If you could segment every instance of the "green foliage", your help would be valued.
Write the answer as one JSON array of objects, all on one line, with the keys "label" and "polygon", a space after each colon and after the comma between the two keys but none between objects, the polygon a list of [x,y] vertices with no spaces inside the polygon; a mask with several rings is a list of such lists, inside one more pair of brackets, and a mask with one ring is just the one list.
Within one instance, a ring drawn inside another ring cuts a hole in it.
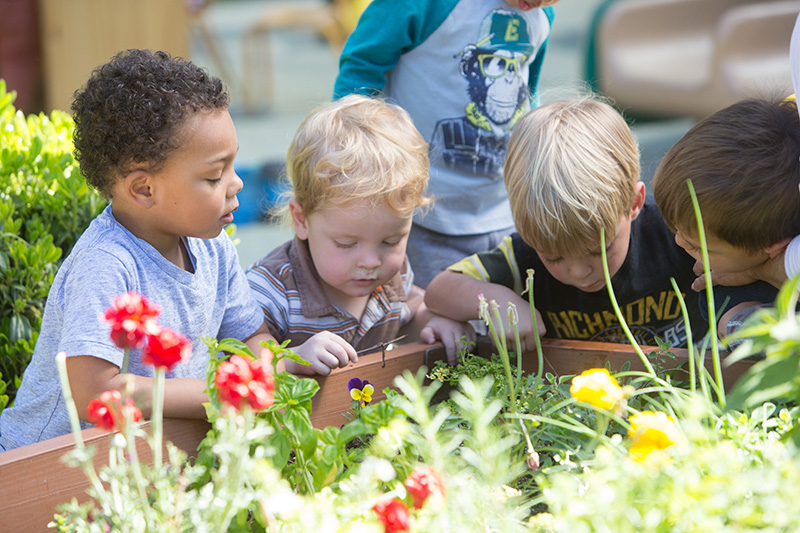
[{"label": "green foliage", "polygon": [[[632,533],[685,532],[800,531],[800,515],[787,510],[800,508],[800,495],[795,488],[800,481],[800,458],[795,449],[781,441],[781,435],[789,430],[791,417],[783,410],[774,418],[770,409],[758,414],[756,420],[745,415],[732,416],[726,420],[723,435],[706,425],[701,418],[713,415],[700,409],[685,409],[679,423],[687,441],[670,447],[670,458],[662,464],[636,461],[623,451],[605,446],[598,449],[593,465],[583,471],[552,472],[540,478],[553,519],[553,531],[607,532]],[[740,445],[747,441],[747,449]]]},{"label": "green foliage", "polygon": [[[766,355],[728,396],[722,384],[721,362],[715,341],[711,343],[713,373],[705,370],[702,354],[690,346],[689,370],[673,370],[675,357],[666,343],[648,356],[636,347],[646,371],[624,369],[615,374],[594,368],[579,377],[542,375],[543,359],[539,350],[539,375],[527,377],[509,352],[496,303],[482,301],[481,307],[500,354],[487,359],[463,353],[458,367],[436,366],[429,375],[433,383],[424,386],[425,369],[398,377],[384,402],[359,409],[342,428],[315,429],[310,421],[311,399],[318,389],[318,382],[283,373],[275,374],[274,405],[259,414],[222,408],[213,386],[218,360],[213,357],[208,369],[209,417],[214,425],[194,465],[186,465],[179,454],[171,453],[170,467],[134,469],[136,462],[121,454],[98,477],[87,452],[72,454],[93,481],[93,503],[68,505],[52,525],[63,531],[384,531],[372,507],[389,497],[412,503],[403,480],[422,463],[441,475],[446,495],[410,513],[410,531],[601,532],[800,531],[800,491],[800,456],[797,445],[800,383],[800,331],[796,311],[800,279],[783,288],[775,308],[753,316],[738,335],[747,339],[732,357],[739,358],[762,352]],[[241,341],[208,341],[211,352],[254,356]],[[284,345],[268,343],[275,367],[281,358],[302,361]],[[439,401],[442,386],[453,388],[448,401]],[[614,301],[607,269],[606,284]],[[711,297],[708,316],[715,316]]]},{"label": "green foliage", "polygon": [[4,81],[0,79],[0,208],[0,302],[0,371],[5,379],[9,398],[13,401],[20,378],[30,359],[40,329],[45,299],[60,263],[90,222],[103,208],[104,202],[100,195],[86,184],[72,155],[72,119],[64,112],[54,111],[48,116],[41,114],[26,117],[13,106],[15,92],[7,93]]},{"label": "green foliage", "polygon": [[[800,325],[797,312],[798,293],[800,289],[800,276],[785,283],[778,295],[775,307],[761,309],[752,315],[745,323],[729,340],[743,340],[730,357],[731,361],[737,360],[763,353],[764,359],[755,364],[739,382],[729,396],[729,407],[733,409],[750,409],[770,401],[778,399],[797,404],[800,399]],[[790,432],[790,437],[796,446],[800,447],[800,429]]]},{"label": "green foliage", "polygon": [[[223,407],[212,384],[218,361],[213,356],[208,368],[210,401],[206,408],[213,426],[193,464],[187,464],[185,455],[171,447],[166,465],[151,466],[138,463],[130,447],[134,435],[147,437],[135,423],[112,437],[109,465],[96,474],[90,452],[84,449],[71,453],[70,462],[83,467],[92,482],[90,503],[80,504],[75,500],[61,507],[51,526],[61,531],[272,531],[291,532],[324,531],[382,531],[372,506],[389,496],[403,500],[411,507],[411,498],[403,482],[421,463],[434,468],[446,481],[446,496],[411,512],[414,531],[526,531],[527,506],[520,493],[506,485],[526,467],[511,451],[515,441],[496,420],[502,403],[490,396],[491,380],[461,379],[453,398],[469,430],[448,425],[449,409],[431,403],[439,385],[423,386],[425,369],[414,375],[407,373],[395,380],[395,388],[382,403],[365,407],[356,419],[340,428],[314,429],[309,419],[311,399],[318,389],[317,381],[282,373],[275,374],[275,404],[259,414],[246,407],[239,411]],[[244,344],[229,339],[208,342],[211,352],[221,351],[253,358]],[[275,342],[266,344],[275,354],[274,365],[281,357],[298,357]],[[370,433],[369,444],[353,449],[348,443]],[[162,445],[150,436],[151,447]]]}]

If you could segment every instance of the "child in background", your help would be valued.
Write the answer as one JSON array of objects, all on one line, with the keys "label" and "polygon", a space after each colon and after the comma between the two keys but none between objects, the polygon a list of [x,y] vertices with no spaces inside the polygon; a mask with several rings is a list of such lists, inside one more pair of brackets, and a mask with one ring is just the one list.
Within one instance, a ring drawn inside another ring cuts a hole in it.
[{"label": "child in background", "polygon": [[288,362],[289,372],[327,374],[330,370],[357,361],[356,352],[406,333],[432,344],[437,338],[444,342],[449,360],[454,363],[460,337],[474,338],[469,326],[430,314],[423,302],[424,292],[413,284],[414,277],[405,254],[413,213],[430,202],[423,194],[428,180],[427,146],[405,110],[377,99],[352,95],[311,111],[298,129],[287,153],[287,172],[292,185],[292,196],[283,213],[290,219],[297,237],[276,249],[248,269],[247,276],[256,299],[262,307],[271,333],[278,341],[291,340],[289,347],[310,363],[310,367]]},{"label": "child in background", "polygon": [[[674,232],[676,242],[697,260],[697,271],[702,267],[697,224],[686,181],[691,179],[703,219],[712,278],[733,274],[752,273],[755,279],[771,281],[771,276],[764,275],[777,265],[782,266],[782,257],[787,245],[800,231],[800,119],[795,101],[780,98],[770,99],[747,99],[731,105],[705,118],[688,131],[664,156],[654,176],[654,195],[667,223]],[[715,290],[716,299],[730,298],[729,305],[720,321],[720,333],[729,333],[762,304],[773,302],[777,290],[763,282]]]},{"label": "child in background", "polygon": [[508,140],[518,119],[539,102],[537,88],[553,19],[552,0],[417,0],[408,3],[393,0],[372,0],[341,53],[340,70],[335,83],[334,99],[353,93],[384,96],[410,113],[419,131],[430,144],[431,176],[428,193],[436,199],[433,209],[415,216],[407,252],[419,286],[424,288],[437,273],[468,254],[493,249],[514,227],[502,173]]},{"label": "child in background", "polygon": [[[535,350],[535,332],[527,295],[523,296],[527,269],[534,269],[534,294],[539,333],[547,337],[612,342],[628,342],[612,308],[604,279],[600,234],[604,230],[609,272],[616,298],[637,343],[653,345],[657,336],[675,346],[686,346],[687,336],[679,302],[669,278],[675,277],[690,313],[698,307],[697,294],[690,290],[693,260],[677,246],[652,199],[646,196],[644,184],[639,179],[640,165],[637,145],[623,117],[607,104],[588,98],[553,103],[535,109],[520,120],[510,140],[504,175],[518,232],[508,237],[497,249],[467,257],[436,277],[427,289],[426,302],[431,310],[458,321],[477,319],[478,293],[497,301],[503,311],[509,301],[517,306],[523,350]],[[692,332],[697,339],[706,331],[701,317],[692,316]]]},{"label": "child in background", "polygon": [[47,298],[41,329],[30,365],[25,372],[14,406],[4,410],[0,419],[0,451],[70,433],[70,424],[54,359],[58,352],[66,352],[69,379],[80,417],[86,421],[88,403],[108,389],[122,390],[130,380],[146,417],[149,413],[154,367],[143,363],[141,349],[132,350],[128,375],[120,372],[124,352],[110,338],[110,325],[98,319],[117,297],[134,290],[161,307],[158,323],[188,338],[194,351],[190,360],[177,364],[166,376],[164,417],[205,418],[205,374],[209,356],[202,337],[239,338],[258,354],[258,343],[267,338],[263,317],[252,297],[234,247],[223,227],[232,221],[242,183],[232,168],[239,144],[228,109],[229,95],[222,81],[189,62],[158,52],[129,50],[94,71],[85,86],[77,92],[72,108],[75,120],[75,154],[86,180],[112,202],[88,227],[58,271]]}]

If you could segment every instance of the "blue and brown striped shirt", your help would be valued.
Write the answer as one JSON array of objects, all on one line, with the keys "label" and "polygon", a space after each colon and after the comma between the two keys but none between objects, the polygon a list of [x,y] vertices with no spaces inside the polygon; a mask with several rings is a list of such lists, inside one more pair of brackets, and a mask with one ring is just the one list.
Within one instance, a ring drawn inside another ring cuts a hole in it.
[{"label": "blue and brown striped shirt", "polygon": [[373,290],[362,317],[355,317],[333,305],[325,293],[309,253],[307,243],[296,238],[285,243],[248,268],[247,277],[254,296],[262,309],[271,333],[279,342],[290,339],[290,347],[300,345],[317,333],[327,330],[340,336],[357,350],[375,345],[397,337],[400,328],[411,322],[424,299],[424,291],[413,285],[413,273],[406,260],[400,272],[387,283]]}]

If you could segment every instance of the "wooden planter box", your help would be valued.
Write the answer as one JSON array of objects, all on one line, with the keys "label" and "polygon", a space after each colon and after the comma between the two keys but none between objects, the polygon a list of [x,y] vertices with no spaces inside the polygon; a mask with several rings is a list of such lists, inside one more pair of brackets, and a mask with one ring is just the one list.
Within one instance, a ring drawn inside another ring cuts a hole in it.
[{"label": "wooden planter box", "polygon": [[[85,493],[88,483],[81,469],[69,467],[62,462],[61,457],[75,445],[71,434],[0,454],[0,532],[6,533],[46,531],[58,505],[69,501],[75,496],[80,502],[88,499]],[[317,428],[346,424],[344,414],[353,406],[346,386],[352,377],[369,380],[375,387],[374,402],[385,398],[382,390],[392,386],[395,377],[408,370],[414,373],[423,365],[430,368],[435,361],[444,358],[444,347],[411,342],[386,352],[384,361],[380,352],[361,356],[358,364],[333,371],[329,376],[317,378],[321,388],[312,401],[312,421]],[[643,366],[633,347],[626,345],[573,341],[543,340],[545,371],[558,375],[573,375],[590,368],[603,367],[608,362],[612,370],[618,371],[628,361],[633,369],[644,370]],[[208,422],[196,420],[166,419],[164,425],[164,438],[193,456],[209,428]],[[86,445],[96,446],[95,465],[98,469],[108,456],[109,432],[94,428],[82,431]],[[747,360],[723,369],[726,384],[729,388],[753,363]],[[523,357],[523,367],[528,373],[537,371],[536,353],[525,353]],[[140,460],[147,461],[152,459],[149,447],[142,440],[138,445]],[[688,355],[686,350],[673,349],[677,357],[676,365],[686,362]],[[476,351],[483,356],[491,353],[491,345],[482,342]],[[642,347],[647,352],[655,348]],[[710,370],[711,362],[707,360],[706,365]]]}]

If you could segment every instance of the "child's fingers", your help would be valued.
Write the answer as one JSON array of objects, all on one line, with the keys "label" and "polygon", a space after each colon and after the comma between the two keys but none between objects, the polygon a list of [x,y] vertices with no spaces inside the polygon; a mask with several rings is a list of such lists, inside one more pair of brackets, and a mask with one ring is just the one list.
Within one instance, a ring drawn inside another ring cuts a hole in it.
[{"label": "child's fingers", "polygon": [[436,340],[436,336],[434,330],[431,326],[425,326],[420,332],[420,340],[427,344],[433,344]]},{"label": "child's fingers", "polygon": [[327,375],[331,373],[332,368],[320,358],[313,362],[312,361],[311,367],[314,372],[319,375]]},{"label": "child's fingers", "polygon": [[339,336],[334,336],[331,343],[327,347],[328,353],[336,359],[336,363],[335,367],[345,367],[351,362],[357,362],[357,357],[356,352],[352,346]]},{"label": "child's fingers", "polygon": [[330,348],[337,358],[339,363],[339,367],[344,367],[351,363],[356,363],[358,360],[357,354],[354,348],[346,341],[340,337],[336,336],[335,339],[335,344]]},{"label": "child's fingers", "polygon": [[325,374],[329,374],[331,369],[338,368],[342,366],[342,357],[335,353],[337,347],[333,346],[335,347],[330,347],[323,350],[318,354],[317,360],[324,365],[325,365],[328,370]]}]

